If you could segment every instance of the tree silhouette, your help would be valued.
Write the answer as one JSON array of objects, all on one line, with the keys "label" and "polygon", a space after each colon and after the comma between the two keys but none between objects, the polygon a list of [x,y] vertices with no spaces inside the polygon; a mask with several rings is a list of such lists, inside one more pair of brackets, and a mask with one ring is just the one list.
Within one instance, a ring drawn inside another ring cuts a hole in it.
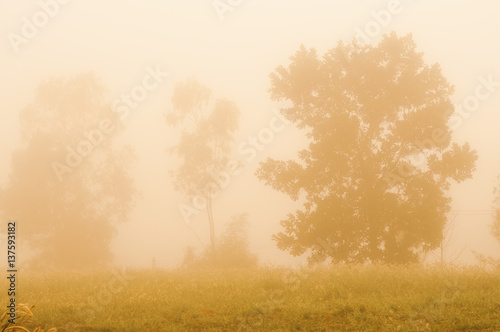
[{"label": "tree silhouette", "polygon": [[438,248],[430,253],[434,259],[437,259],[441,266],[445,266],[447,264],[451,264],[455,263],[462,254],[466,248],[466,244],[459,249],[454,249],[452,252],[451,248],[455,245],[455,231],[457,214],[453,213],[448,219],[443,229],[443,235]]},{"label": "tree silhouette", "polygon": [[307,148],[299,152],[297,160],[284,161],[269,159],[262,163],[257,171],[257,177],[275,189],[287,194],[294,200],[302,198],[305,206],[281,221],[284,231],[274,236],[279,248],[298,256],[310,250],[309,262],[323,261],[329,257],[335,262],[381,262],[398,263],[418,260],[418,253],[436,248],[440,243],[450,202],[447,192],[452,180],[459,182],[471,177],[477,156],[467,143],[461,146],[451,141],[451,133],[447,123],[453,109],[449,98],[454,90],[442,75],[438,65],[429,66],[424,63],[422,54],[416,52],[411,35],[399,38],[394,33],[384,36],[377,46],[344,45],[340,42],[320,59],[314,49],[308,50],[302,46],[291,58],[291,62],[287,68],[280,66],[271,75],[271,95],[274,100],[288,102],[291,106],[281,110],[283,115],[305,131],[310,143]]},{"label": "tree silhouette", "polygon": [[[493,192],[494,196],[494,206],[496,209],[494,213],[494,219],[491,230],[494,237],[499,241],[500,241],[500,187],[498,186],[496,187],[495,187]],[[500,176],[498,178],[500,181]]]},{"label": "tree silhouette", "polygon": [[125,221],[132,204],[134,195],[133,182],[127,171],[127,166],[134,156],[129,148],[113,149],[113,139],[121,128],[110,106],[103,103],[103,88],[93,74],[84,74],[67,80],[51,79],[41,83],[37,89],[34,102],[20,112],[21,135],[24,146],[12,155],[12,170],[8,184],[1,192],[0,207],[4,218],[15,219],[19,222],[24,243],[37,252],[32,264],[38,267],[68,268],[72,269],[102,266],[110,262],[112,257],[109,245],[114,233],[115,225]]},{"label": "tree silhouette", "polygon": [[194,248],[190,247],[186,248],[183,265],[189,268],[249,268],[256,267],[258,260],[256,255],[250,252],[249,247],[249,243],[247,230],[248,226],[247,214],[241,214],[232,216],[230,223],[226,227],[225,231],[220,236],[214,250],[211,248],[205,249],[200,256],[196,256]]},{"label": "tree silhouette", "polygon": [[166,120],[169,125],[183,125],[181,140],[171,151],[182,159],[182,163],[178,169],[173,172],[175,189],[191,197],[198,196],[205,200],[205,205],[209,224],[211,249],[215,249],[215,226],[213,210],[213,199],[216,193],[222,189],[217,177],[224,171],[228,162],[233,140],[233,136],[238,127],[239,112],[234,102],[223,99],[217,99],[213,105],[210,90],[193,79],[189,79],[176,85],[172,99],[173,110],[166,114]]},{"label": "tree silhouette", "polygon": [[495,211],[495,219],[492,228],[492,233],[499,242],[500,240],[500,209],[497,209],[496,213]]}]

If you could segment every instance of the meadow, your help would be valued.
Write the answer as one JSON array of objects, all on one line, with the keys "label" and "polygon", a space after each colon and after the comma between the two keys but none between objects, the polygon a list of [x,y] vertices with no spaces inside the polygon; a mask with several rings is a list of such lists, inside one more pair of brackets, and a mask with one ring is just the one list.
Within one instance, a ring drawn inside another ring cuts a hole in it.
[{"label": "meadow", "polygon": [[[17,303],[33,305],[31,321],[24,324],[27,331],[34,331],[36,326],[46,331],[54,327],[59,331],[313,331],[500,331],[500,272],[474,267],[372,266],[338,266],[307,269],[292,269],[269,267],[252,270],[131,270],[84,273],[27,273],[19,274]],[[8,299],[2,293],[2,305],[4,309]],[[2,289],[6,289],[7,283],[1,280]]]}]

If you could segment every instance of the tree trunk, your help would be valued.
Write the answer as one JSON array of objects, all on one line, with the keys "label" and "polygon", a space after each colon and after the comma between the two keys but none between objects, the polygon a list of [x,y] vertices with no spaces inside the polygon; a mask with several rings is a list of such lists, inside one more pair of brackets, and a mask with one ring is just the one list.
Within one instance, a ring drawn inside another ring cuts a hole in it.
[{"label": "tree trunk", "polygon": [[212,203],[211,197],[207,197],[207,214],[209,223],[210,233],[210,239],[211,251],[214,252],[215,248],[215,228],[213,216]]}]

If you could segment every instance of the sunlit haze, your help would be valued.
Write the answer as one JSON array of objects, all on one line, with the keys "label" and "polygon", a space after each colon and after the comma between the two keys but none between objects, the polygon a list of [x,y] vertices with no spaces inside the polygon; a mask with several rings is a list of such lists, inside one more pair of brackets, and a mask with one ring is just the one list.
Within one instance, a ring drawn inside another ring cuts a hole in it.
[{"label": "sunlit haze", "polygon": [[[296,160],[298,152],[308,146],[306,132],[282,119],[278,109],[290,104],[271,100],[271,74],[280,66],[288,67],[292,57],[303,44],[306,49],[314,48],[320,58],[341,41],[347,46],[356,38],[358,44],[376,46],[385,35],[394,31],[399,38],[411,34],[426,65],[440,64],[442,76],[455,88],[450,100],[457,109],[477,92],[478,86],[489,80],[491,84],[480,91],[489,93],[472,112],[454,113],[453,140],[460,145],[467,142],[479,155],[471,178],[450,187],[451,209],[447,215],[454,225],[446,251],[447,259],[456,263],[477,264],[474,252],[499,258],[500,244],[491,234],[494,211],[494,188],[499,185],[500,163],[500,88],[499,3],[493,0],[479,1],[378,1],[273,0],[233,1],[236,5],[217,8],[214,1],[98,1],[94,0],[58,2],[58,10],[34,31],[25,26],[40,9],[39,1],[0,1],[1,37],[0,85],[2,100],[0,186],[6,188],[12,170],[12,154],[22,148],[20,118],[21,111],[35,102],[36,91],[40,84],[52,78],[66,80],[91,72],[105,88],[104,103],[118,107],[124,103],[120,98],[138,86],[148,85],[147,95],[122,118],[123,131],[118,132],[113,146],[131,145],[136,155],[129,168],[138,194],[125,223],[118,222],[111,244],[114,265],[136,267],[175,267],[182,264],[187,246],[195,247],[198,253],[210,244],[210,230],[205,209],[186,221],[178,207],[193,203],[188,196],[174,188],[172,174],[181,164],[181,159],[168,151],[181,140],[181,127],[168,126],[164,116],[173,110],[172,97],[177,84],[192,79],[211,90],[212,97],[232,101],[239,111],[239,129],[235,131],[228,159],[241,161],[241,171],[212,199],[216,238],[220,237],[233,216],[247,213],[249,250],[258,255],[259,264],[286,265],[305,265],[307,255],[295,257],[277,247],[272,235],[284,231],[279,222],[302,207],[303,199],[296,201],[267,185],[255,176],[260,163],[269,157],[278,160]],[[29,240],[22,237],[29,224],[16,215],[2,215],[2,226],[9,219],[18,219],[21,248]],[[254,150],[248,139],[268,134],[270,128],[273,136]],[[427,261],[439,260],[439,250],[425,255]],[[388,10],[389,3],[393,12],[389,17],[375,16],[382,10]],[[32,171],[48,165],[31,164]],[[34,34],[23,37],[23,29]],[[57,142],[63,147],[72,142]]]}]

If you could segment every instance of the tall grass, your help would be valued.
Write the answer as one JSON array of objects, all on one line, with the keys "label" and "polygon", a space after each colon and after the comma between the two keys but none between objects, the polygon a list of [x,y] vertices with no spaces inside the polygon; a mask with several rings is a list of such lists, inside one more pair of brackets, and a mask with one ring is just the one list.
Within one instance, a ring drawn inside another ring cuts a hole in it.
[{"label": "tall grass", "polygon": [[[0,331],[5,332],[9,331],[13,332],[17,331],[38,332],[44,332],[45,330],[37,325],[32,321],[33,315],[32,310],[34,305],[29,306],[25,304],[19,304],[15,310],[15,322],[14,324],[9,321],[11,318],[9,314],[9,310],[6,310],[0,318]],[[56,328],[52,328],[46,331],[49,332],[55,332],[58,330]]]},{"label": "tall grass", "polygon": [[37,323],[42,326],[57,326],[59,331],[291,331],[476,331],[500,331],[500,272],[470,267],[440,267],[367,265],[369,266],[339,266],[308,269],[293,269],[269,267],[256,269],[231,269],[227,270],[191,269],[169,271],[161,270],[133,270],[124,273],[127,285],[105,297],[102,290],[113,277],[112,272],[99,272],[84,274],[33,275],[24,277],[20,297],[23,302],[37,304]]}]

